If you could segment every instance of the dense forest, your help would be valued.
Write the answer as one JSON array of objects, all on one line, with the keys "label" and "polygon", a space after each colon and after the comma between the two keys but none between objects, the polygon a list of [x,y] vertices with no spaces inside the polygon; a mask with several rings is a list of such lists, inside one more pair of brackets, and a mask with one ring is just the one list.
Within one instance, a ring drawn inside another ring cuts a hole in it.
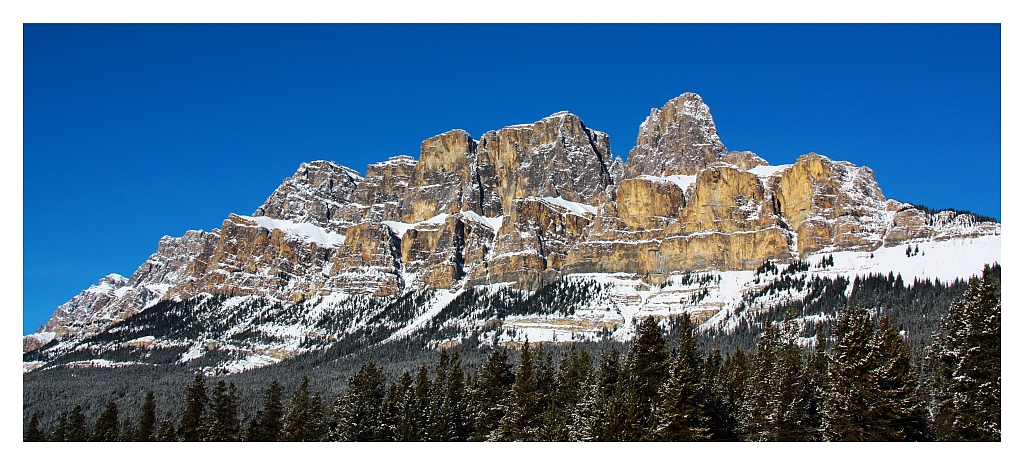
[{"label": "dense forest", "polygon": [[[999,269],[986,267],[981,278],[973,278],[950,304],[917,356],[913,347],[925,339],[911,338],[891,306],[906,299],[906,286],[892,277],[867,278],[879,295],[903,295],[866,308],[856,289],[835,314],[834,324],[817,328],[812,348],[798,343],[808,329],[796,323],[806,303],[766,313],[753,350],[708,345],[687,315],[671,321],[643,320],[630,344],[522,344],[514,350],[494,350],[486,353],[444,350],[411,368],[383,367],[378,360],[364,360],[350,377],[333,379],[336,395],[315,387],[311,379],[327,382],[322,375],[262,383],[258,392],[242,392],[233,382],[196,375],[178,386],[174,409],[161,408],[152,390],[135,400],[131,409],[108,399],[92,421],[79,404],[44,425],[38,412],[31,412],[24,430],[25,441],[823,441],[999,441],[1001,432],[1000,288]],[[927,297],[930,284],[911,296],[913,302]]]}]

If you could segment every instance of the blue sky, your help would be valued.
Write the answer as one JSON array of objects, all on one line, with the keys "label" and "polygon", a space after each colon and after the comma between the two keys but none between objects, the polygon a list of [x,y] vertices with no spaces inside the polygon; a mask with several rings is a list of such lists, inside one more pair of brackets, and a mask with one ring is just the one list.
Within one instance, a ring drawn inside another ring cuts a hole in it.
[{"label": "blue sky", "polygon": [[563,109],[579,115],[589,127],[609,133],[613,152],[625,158],[648,111],[685,91],[699,92],[711,109],[722,140],[730,150],[752,150],[773,164],[791,163],[797,156],[812,151],[872,168],[886,197],[933,207],[966,209],[1000,218],[1000,27],[996,25],[26,25],[24,29],[24,245],[24,333],[34,332],[58,306],[110,272],[129,276],[155,249],[160,236],[217,228],[229,213],[251,214],[302,161],[330,159],[364,172],[367,164],[400,154],[417,155],[421,140],[453,128],[463,128],[477,138],[487,130],[534,121]]}]

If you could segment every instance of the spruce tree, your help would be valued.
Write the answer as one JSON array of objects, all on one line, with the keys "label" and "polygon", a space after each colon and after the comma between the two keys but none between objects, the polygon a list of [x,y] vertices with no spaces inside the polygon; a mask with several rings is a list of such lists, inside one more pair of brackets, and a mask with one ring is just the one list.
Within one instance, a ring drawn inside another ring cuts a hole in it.
[{"label": "spruce tree", "polygon": [[71,442],[84,442],[90,437],[88,428],[84,414],[83,414],[81,405],[75,405],[69,417],[65,436],[65,440]]},{"label": "spruce tree", "polygon": [[461,360],[458,352],[454,352],[449,360],[446,379],[442,390],[443,396],[438,417],[439,430],[440,434],[436,439],[446,441],[466,441],[469,437],[471,425],[468,409],[467,392],[464,373],[461,366]]},{"label": "spruce tree", "polygon": [[425,441],[429,440],[427,433],[429,428],[429,420],[433,417],[430,415],[431,403],[431,387],[432,383],[428,374],[428,368],[422,364],[416,375],[414,390],[415,398],[415,415],[410,419],[416,432],[417,441]]},{"label": "spruce tree", "polygon": [[758,351],[753,358],[753,366],[744,394],[744,401],[740,410],[740,424],[744,437],[751,441],[808,441],[814,430],[810,423],[809,409],[811,384],[806,380],[802,357],[802,351],[795,343],[797,329],[791,312],[778,329],[772,322],[766,322],[765,329],[758,343]]},{"label": "spruce tree", "polygon": [[338,399],[335,411],[339,431],[337,435],[339,439],[347,441],[380,441],[386,439],[386,432],[383,427],[382,405],[385,399],[383,374],[372,361],[362,365],[358,372],[348,380],[348,390],[345,395]]},{"label": "spruce tree", "polygon": [[597,441],[620,441],[629,440],[627,411],[626,404],[626,388],[628,381],[624,374],[619,351],[612,348],[610,352],[603,353],[597,375],[597,392],[594,425],[594,431]]},{"label": "spruce tree", "polygon": [[928,439],[929,435],[925,404],[919,392],[918,372],[910,354],[909,347],[887,317],[880,317],[878,330],[874,333],[870,376],[872,401],[869,407],[877,412],[871,415],[876,422],[868,426],[873,429],[872,440],[891,441],[919,441]]},{"label": "spruce tree", "polygon": [[136,431],[135,441],[146,442],[155,440],[156,430],[156,413],[155,396],[153,391],[147,391],[144,401],[141,407],[138,427]]},{"label": "spruce tree", "polygon": [[209,441],[219,442],[238,441],[241,430],[241,426],[238,414],[238,396],[234,382],[229,386],[221,379],[214,388],[211,403],[209,434]]},{"label": "spruce tree", "polygon": [[932,372],[929,385],[931,396],[930,407],[938,440],[947,441],[1001,441],[1001,291],[997,267],[991,268],[986,265],[981,279],[973,278],[963,297],[953,302],[929,351],[928,364]]},{"label": "spruce tree", "polygon": [[396,383],[391,383],[385,403],[385,421],[389,440],[406,442],[418,440],[414,423],[415,411],[415,393],[413,387],[413,378],[409,372],[405,370]]},{"label": "spruce tree", "polygon": [[62,415],[58,421],[57,425],[55,426],[54,431],[51,437],[51,442],[63,442],[67,440],[67,430],[68,426],[67,415]]},{"label": "spruce tree", "polygon": [[725,399],[725,404],[727,424],[723,433],[723,440],[739,440],[741,427],[739,420],[745,396],[745,389],[748,382],[748,365],[746,353],[738,348],[731,354],[727,355],[723,364],[723,377],[722,382]]},{"label": "spruce tree", "polygon": [[45,434],[40,430],[38,415],[37,413],[33,413],[28,424],[25,429],[23,436],[23,442],[40,442],[45,441]]},{"label": "spruce tree", "polygon": [[621,431],[624,435],[623,439],[635,441],[648,437],[655,426],[653,414],[653,407],[659,399],[659,390],[667,378],[669,353],[661,330],[656,319],[648,316],[641,323],[627,353],[624,371],[625,385],[623,391],[624,396],[623,403],[626,409],[626,423]]},{"label": "spruce tree", "polygon": [[561,360],[555,381],[555,388],[552,394],[545,413],[544,438],[549,441],[570,441],[569,432],[572,422],[571,414],[588,390],[593,371],[592,362],[588,353],[577,350],[577,346],[574,342],[570,347],[568,352]]},{"label": "spruce tree", "polygon": [[508,355],[506,351],[496,349],[489,354],[486,360],[478,371],[476,384],[472,393],[472,409],[473,427],[472,440],[483,441],[490,439],[504,415],[511,394],[511,390],[515,379],[512,370],[512,365],[508,363]]},{"label": "spruce tree", "polygon": [[828,369],[827,379],[820,405],[824,439],[831,441],[865,441],[876,440],[871,427],[878,421],[877,412],[869,407],[874,401],[870,377],[872,359],[874,321],[869,313],[861,308],[853,307],[840,312],[834,332],[836,340],[830,351],[827,363]]},{"label": "spruce tree", "polygon": [[700,390],[704,399],[701,402],[703,413],[707,419],[708,439],[712,441],[723,441],[734,440],[734,419],[728,409],[727,398],[728,400],[727,378],[724,370],[723,359],[720,349],[714,347],[708,355],[703,365],[704,369],[702,374]]},{"label": "spruce tree", "polygon": [[319,394],[310,394],[308,376],[303,376],[299,387],[294,394],[289,404],[288,411],[285,417],[283,436],[282,440],[293,442],[305,442],[322,441],[326,435],[324,420],[324,406]]},{"label": "spruce tree", "polygon": [[494,438],[505,441],[529,441],[538,439],[542,425],[542,410],[540,410],[540,394],[537,390],[534,363],[534,355],[530,348],[529,342],[527,339],[521,347],[520,362],[515,374],[515,380],[505,415],[500,422]]},{"label": "spruce tree", "polygon": [[116,404],[112,399],[106,403],[103,411],[97,420],[93,430],[93,440],[101,442],[114,442],[118,440],[119,436],[119,428],[118,409]]},{"label": "spruce tree", "polygon": [[163,442],[173,442],[178,440],[176,428],[172,420],[168,418],[160,422],[157,432],[157,440]]},{"label": "spruce tree", "polygon": [[697,345],[697,340],[688,314],[684,314],[680,323],[681,327],[676,354],[671,362],[667,380],[662,386],[656,401],[653,426],[645,439],[671,441],[696,441],[709,439],[709,435],[707,426],[708,420],[702,401],[704,397],[702,390],[702,370]]},{"label": "spruce tree", "polygon": [[256,421],[255,428],[255,433],[249,440],[267,442],[276,442],[282,439],[285,410],[282,399],[283,397],[280,387],[275,378],[264,392],[262,403],[262,407]]},{"label": "spruce tree", "polygon": [[206,391],[205,380],[202,374],[197,374],[194,378],[193,382],[187,387],[185,405],[179,421],[177,436],[181,441],[192,442],[201,441],[205,439],[206,433],[205,423],[206,419],[206,413],[209,403],[209,398]]}]

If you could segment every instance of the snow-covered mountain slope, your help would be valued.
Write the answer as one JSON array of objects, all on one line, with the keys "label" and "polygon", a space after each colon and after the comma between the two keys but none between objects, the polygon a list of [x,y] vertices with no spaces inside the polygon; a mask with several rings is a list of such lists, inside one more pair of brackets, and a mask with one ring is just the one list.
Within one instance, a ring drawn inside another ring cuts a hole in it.
[{"label": "snow-covered mountain slope", "polygon": [[[658,286],[628,274],[573,274],[537,291],[524,291],[508,283],[444,290],[413,291],[397,298],[354,295],[341,291],[296,303],[262,296],[229,297],[202,295],[185,300],[167,300],[84,341],[53,343],[24,364],[26,371],[48,366],[120,366],[134,364],[181,364],[196,361],[210,374],[223,374],[268,365],[299,354],[326,349],[336,344],[364,348],[406,338],[416,338],[431,349],[473,341],[480,346],[513,345],[523,342],[564,342],[601,339],[630,340],[637,322],[649,316],[663,319],[687,313],[700,323],[702,329],[728,333],[753,313],[807,297],[814,287],[801,285],[766,292],[785,278],[808,284],[816,279],[845,278],[849,282],[875,274],[894,274],[904,281],[929,280],[947,283],[977,275],[986,264],[1000,262],[1000,236],[984,236],[879,248],[873,252],[845,251],[815,254],[796,264],[775,266],[773,270],[673,272]],[[802,319],[815,321],[816,315],[803,315]]]},{"label": "snow-covered mountain slope", "polygon": [[[750,297],[771,278],[756,271],[767,262],[784,267],[831,257],[830,266],[805,271],[801,279],[887,273],[949,280],[978,274],[985,263],[999,262],[1000,223],[968,213],[930,210],[884,197],[871,169],[810,153],[788,165],[771,166],[751,152],[729,152],[719,137],[709,110],[696,94],[687,93],[654,110],[643,124],[628,161],[613,160],[607,134],[587,128],[578,116],[562,111],[536,122],[489,131],[478,140],[458,129],[424,140],[418,159],[402,155],[368,166],[365,175],[330,161],[305,162],[250,216],[229,214],[218,230],[162,238],[156,252],[128,279],[111,275],[62,306],[37,333],[24,337],[27,368],[92,360],[88,354],[122,354],[105,363],[151,363],[125,354],[143,351],[167,364],[200,360],[210,370],[237,370],[340,344],[375,344],[414,336],[430,348],[475,338],[492,345],[530,340],[628,339],[638,316],[692,313],[706,325],[730,326],[745,311],[771,303],[767,296]],[[803,297],[773,293],[772,299]]]}]

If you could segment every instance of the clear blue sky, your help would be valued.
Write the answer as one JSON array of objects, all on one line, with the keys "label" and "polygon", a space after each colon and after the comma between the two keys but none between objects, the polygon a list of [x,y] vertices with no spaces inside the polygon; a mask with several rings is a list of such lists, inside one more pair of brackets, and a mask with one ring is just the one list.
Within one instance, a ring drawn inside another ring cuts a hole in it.
[{"label": "clear blue sky", "polygon": [[609,133],[614,154],[625,158],[648,111],[685,91],[699,92],[711,109],[723,141],[730,150],[752,150],[773,164],[791,163],[797,156],[812,151],[872,168],[886,197],[940,208],[953,207],[1000,218],[1000,27],[996,25],[25,25],[24,38],[24,332],[33,332],[63,303],[110,272],[128,276],[155,251],[160,236],[217,228],[229,213],[251,214],[302,161],[330,159],[364,172],[367,164],[400,154],[417,155],[421,140],[453,128],[463,128],[477,138],[487,130],[534,121],[563,109],[579,115],[589,127]]}]

